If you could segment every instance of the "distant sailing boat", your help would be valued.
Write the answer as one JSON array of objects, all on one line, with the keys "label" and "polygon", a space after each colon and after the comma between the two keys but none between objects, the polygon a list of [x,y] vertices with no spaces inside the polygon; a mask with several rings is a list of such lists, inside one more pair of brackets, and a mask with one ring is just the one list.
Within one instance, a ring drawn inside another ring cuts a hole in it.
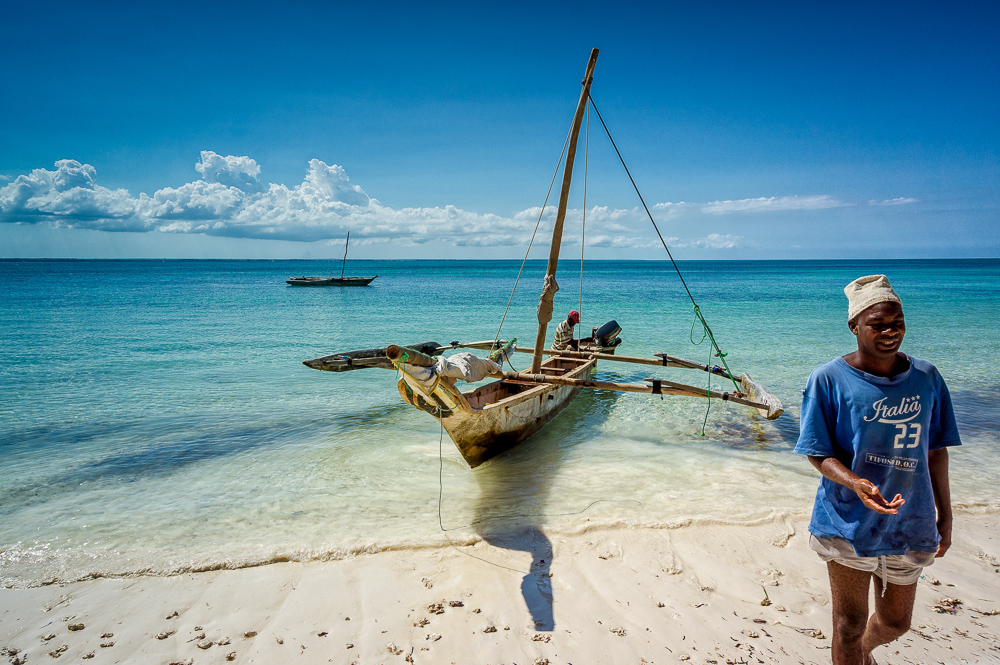
[{"label": "distant sailing boat", "polygon": [[345,244],[345,251],[342,266],[342,272],[340,277],[333,277],[332,272],[328,278],[318,277],[297,277],[286,280],[286,284],[293,286],[368,286],[378,275],[371,277],[345,277],[344,274],[348,249],[350,232],[348,232]]}]

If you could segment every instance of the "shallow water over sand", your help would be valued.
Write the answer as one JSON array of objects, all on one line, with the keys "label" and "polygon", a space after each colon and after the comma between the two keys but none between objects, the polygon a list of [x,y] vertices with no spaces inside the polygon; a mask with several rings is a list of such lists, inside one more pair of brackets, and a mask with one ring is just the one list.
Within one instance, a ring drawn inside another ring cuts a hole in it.
[{"label": "shallow water over sand", "polygon": [[[681,267],[734,371],[747,371],[784,400],[787,414],[772,423],[731,404],[714,404],[707,416],[703,400],[586,391],[552,423],[528,442],[472,472],[433,418],[400,402],[392,371],[374,370],[336,374],[309,370],[300,361],[328,353],[395,343],[491,339],[496,330],[519,265],[515,262],[357,262],[352,272],[382,275],[367,289],[288,289],[287,276],[329,272],[329,266],[309,262],[153,261],[3,261],[0,269],[0,584],[21,586],[90,576],[174,572],[276,561],[333,558],[388,548],[435,547],[529,527],[571,532],[601,524],[675,527],[696,521],[726,523],[777,521],[809,511],[818,478],[806,461],[792,454],[801,389],[811,369],[854,346],[845,323],[844,284],[863,273],[887,272],[905,302],[908,330],[903,350],[936,363],[952,389],[965,446],[952,453],[953,498],[962,510],[1000,510],[999,368],[991,360],[1000,350],[1000,261],[824,262],[693,262]],[[709,347],[691,345],[692,308],[668,263],[586,263],[583,328],[617,318],[628,356],[664,352],[706,362]],[[544,264],[529,264],[502,334],[534,338],[534,311]],[[659,375],[704,387],[707,374],[604,363],[601,377],[626,382]],[[578,263],[566,261],[556,311],[579,307]]]}]

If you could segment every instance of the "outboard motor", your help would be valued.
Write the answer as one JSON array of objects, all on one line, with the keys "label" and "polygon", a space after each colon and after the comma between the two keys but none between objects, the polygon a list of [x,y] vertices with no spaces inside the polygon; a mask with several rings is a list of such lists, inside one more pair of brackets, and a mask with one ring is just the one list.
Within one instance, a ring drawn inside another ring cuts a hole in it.
[{"label": "outboard motor", "polygon": [[615,320],[611,320],[599,327],[595,327],[592,332],[595,346],[604,350],[608,350],[613,353],[615,347],[623,342],[618,336],[622,330],[619,324]]}]

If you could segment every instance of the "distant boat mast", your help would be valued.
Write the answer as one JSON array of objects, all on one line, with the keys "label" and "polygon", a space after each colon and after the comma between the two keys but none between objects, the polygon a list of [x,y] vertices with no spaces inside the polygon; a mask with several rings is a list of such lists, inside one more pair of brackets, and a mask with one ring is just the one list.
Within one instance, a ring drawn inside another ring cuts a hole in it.
[{"label": "distant boat mast", "polygon": [[341,278],[345,277],[344,276],[344,272],[346,265],[346,260],[348,251],[350,231],[348,231],[347,238],[345,242],[345,251],[342,266],[342,271]]}]

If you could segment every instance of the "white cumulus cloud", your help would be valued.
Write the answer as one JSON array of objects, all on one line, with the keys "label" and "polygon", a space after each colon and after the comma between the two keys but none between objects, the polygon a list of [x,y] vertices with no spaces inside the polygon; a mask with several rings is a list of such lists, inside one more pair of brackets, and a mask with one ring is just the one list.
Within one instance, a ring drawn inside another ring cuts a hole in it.
[{"label": "white cumulus cloud", "polygon": [[201,174],[204,181],[210,183],[218,183],[247,191],[260,191],[262,186],[259,180],[260,169],[255,160],[245,156],[222,156],[212,151],[201,151],[201,159],[195,166],[196,170]]},{"label": "white cumulus cloud", "polygon": [[[99,185],[95,166],[68,159],[56,162],[53,170],[39,169],[0,184],[0,223],[53,223],[61,226],[108,231],[141,231],[310,242],[342,238],[349,229],[358,245],[389,242],[401,246],[526,247],[541,217],[536,242],[550,234],[557,209],[553,206],[528,208],[506,216],[468,211],[450,205],[416,208],[389,208],[367,194],[360,186],[353,184],[342,166],[310,159],[301,182],[292,186],[261,180],[261,167],[249,156],[221,155],[205,149],[194,167],[200,178],[184,184],[134,196],[124,189],[113,190]],[[567,210],[565,244],[579,244],[579,226],[586,220],[586,245],[593,248],[642,249],[661,246],[643,207],[617,208],[597,206]],[[652,211],[664,234],[676,220],[708,214],[821,209],[848,205],[829,195],[758,198],[707,203],[669,202],[653,204]],[[700,238],[667,238],[671,246],[724,250],[747,245],[744,237],[712,232]],[[699,234],[711,231],[700,224]]]},{"label": "white cumulus cloud", "polygon": [[29,222],[50,221],[72,226],[78,225],[104,230],[143,230],[147,227],[138,216],[138,202],[124,189],[112,190],[96,184],[96,170],[93,166],[73,160],[60,160],[55,163],[55,170],[37,169],[26,175],[21,175],[0,189],[0,221],[22,221]]}]

